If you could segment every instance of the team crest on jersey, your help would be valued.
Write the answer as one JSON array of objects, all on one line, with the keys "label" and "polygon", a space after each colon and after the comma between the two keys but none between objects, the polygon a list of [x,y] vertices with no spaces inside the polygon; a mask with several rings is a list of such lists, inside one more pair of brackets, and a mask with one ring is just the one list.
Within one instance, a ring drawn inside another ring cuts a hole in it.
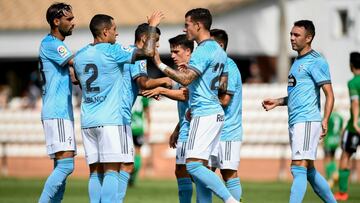
[{"label": "team crest on jersey", "polygon": [[63,45],[59,45],[61,46],[58,46],[57,50],[60,56],[63,58],[68,55],[69,52],[67,50]]},{"label": "team crest on jersey", "polygon": [[127,52],[130,52],[134,49],[132,47],[126,46],[128,47],[121,46],[121,49]]},{"label": "team crest on jersey", "polygon": [[299,72],[303,69],[303,64],[301,64],[298,69],[298,73]]},{"label": "team crest on jersey", "polygon": [[141,61],[140,63],[140,67],[142,72],[146,72],[147,70],[147,66],[146,61]]}]

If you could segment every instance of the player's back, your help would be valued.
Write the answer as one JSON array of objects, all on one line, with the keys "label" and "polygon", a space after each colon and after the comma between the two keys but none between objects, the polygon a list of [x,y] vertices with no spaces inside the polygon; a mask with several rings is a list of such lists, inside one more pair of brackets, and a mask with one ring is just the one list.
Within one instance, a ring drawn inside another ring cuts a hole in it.
[{"label": "player's back", "polygon": [[189,64],[189,68],[195,71],[199,76],[188,86],[189,90],[189,96],[191,108],[192,116],[206,116],[217,113],[223,112],[218,99],[218,94],[219,78],[221,73],[225,66],[227,58],[227,55],[217,42],[211,39],[200,42],[194,51],[191,56]]},{"label": "player's back", "polygon": [[[178,140],[182,142],[186,142],[188,137],[190,123],[189,122],[186,118],[186,113],[189,107],[189,100],[185,100],[187,101],[177,101],[177,106],[179,122],[180,127],[179,131],[179,135]],[[174,89],[179,89],[184,88],[183,86],[178,83],[176,83],[174,87]]]},{"label": "player's back", "polygon": [[42,40],[40,47],[39,59],[40,61],[39,68],[41,73],[43,94],[42,96],[43,102],[42,112],[41,116],[42,120],[58,118],[73,120],[72,97],[72,86],[71,81],[69,75],[68,63],[72,58],[73,56],[71,52],[65,45],[62,41],[55,37],[49,34]]},{"label": "player's back", "polygon": [[241,75],[239,70],[235,62],[230,58],[227,59],[228,79],[228,84],[226,93],[232,95],[231,101],[228,105],[224,110],[225,114],[225,120],[223,128],[221,134],[221,141],[242,141],[242,84]]},{"label": "player's back", "polygon": [[81,110],[82,118],[81,120],[83,128],[93,127],[107,125],[121,125],[121,115],[119,114],[120,104],[120,90],[122,82],[122,73],[123,63],[131,61],[131,54],[124,53],[122,57],[120,45],[116,44],[102,43],[92,45],[88,45],[78,52],[75,58],[74,62],[76,73],[80,81],[82,88],[82,101]]},{"label": "player's back", "polygon": [[296,58],[294,62],[291,67],[288,78],[288,102],[289,124],[308,121],[322,121],[320,110],[320,87],[324,84],[332,83],[331,82],[330,74],[328,65],[325,59],[316,51],[313,50],[308,53],[302,56]]}]

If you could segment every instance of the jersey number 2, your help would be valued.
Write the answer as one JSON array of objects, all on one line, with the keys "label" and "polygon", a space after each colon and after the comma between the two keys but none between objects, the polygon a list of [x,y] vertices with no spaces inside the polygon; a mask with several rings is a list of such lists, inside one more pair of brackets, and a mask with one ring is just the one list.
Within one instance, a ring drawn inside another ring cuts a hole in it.
[{"label": "jersey number 2", "polygon": [[217,87],[216,84],[219,80],[223,70],[225,66],[223,63],[218,63],[214,66],[213,71],[214,72],[216,72],[220,67],[219,75],[212,79],[211,84],[211,88],[210,86],[211,90],[213,90],[218,89],[218,85]]},{"label": "jersey number 2", "polygon": [[93,70],[93,74],[86,80],[86,91],[89,92],[99,92],[100,90],[100,88],[98,87],[91,87],[91,83],[97,79],[98,75],[98,69],[96,65],[94,64],[87,64],[84,71],[85,73],[89,73],[91,68]]}]

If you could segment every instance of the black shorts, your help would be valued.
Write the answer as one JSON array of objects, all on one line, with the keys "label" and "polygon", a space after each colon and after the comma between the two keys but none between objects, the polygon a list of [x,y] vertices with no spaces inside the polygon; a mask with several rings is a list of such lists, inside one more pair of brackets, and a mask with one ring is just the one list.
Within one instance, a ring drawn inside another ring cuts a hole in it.
[{"label": "black shorts", "polygon": [[144,135],[140,135],[134,136],[133,134],[133,141],[135,146],[137,147],[141,147],[144,143]]},{"label": "black shorts", "polygon": [[336,150],[337,149],[325,148],[324,146],[324,150],[325,156],[329,156],[334,157]]},{"label": "black shorts", "polygon": [[343,140],[342,138],[341,145],[342,149],[347,152],[351,154],[357,151],[357,148],[360,144],[360,136],[359,134],[350,132],[346,130],[344,133]]}]

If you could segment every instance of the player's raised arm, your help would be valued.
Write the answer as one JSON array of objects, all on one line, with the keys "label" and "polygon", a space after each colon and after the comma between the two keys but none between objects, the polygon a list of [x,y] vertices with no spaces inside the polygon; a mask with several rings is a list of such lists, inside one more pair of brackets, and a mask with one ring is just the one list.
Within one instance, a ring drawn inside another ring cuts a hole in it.
[{"label": "player's raised arm", "polygon": [[156,43],[157,38],[156,33],[157,35],[156,28],[160,23],[163,18],[164,18],[164,14],[161,12],[157,11],[153,13],[148,20],[149,25],[148,36],[142,49],[137,49],[134,55],[134,59],[133,61],[141,59],[145,57],[153,57],[155,53]]},{"label": "player's raised arm", "polygon": [[183,67],[185,67],[180,70],[182,71],[173,69],[166,65],[167,64],[162,63],[159,55],[157,51],[154,57],[154,62],[159,69],[160,70],[166,75],[177,82],[184,86],[186,86],[188,85],[199,76],[198,75],[194,70],[188,68],[188,64],[186,63],[182,63],[178,66]]},{"label": "player's raised arm", "polygon": [[262,103],[263,108],[267,111],[271,110],[278,106],[285,106],[287,105],[288,97],[282,97],[284,98],[272,99],[265,99]]}]

